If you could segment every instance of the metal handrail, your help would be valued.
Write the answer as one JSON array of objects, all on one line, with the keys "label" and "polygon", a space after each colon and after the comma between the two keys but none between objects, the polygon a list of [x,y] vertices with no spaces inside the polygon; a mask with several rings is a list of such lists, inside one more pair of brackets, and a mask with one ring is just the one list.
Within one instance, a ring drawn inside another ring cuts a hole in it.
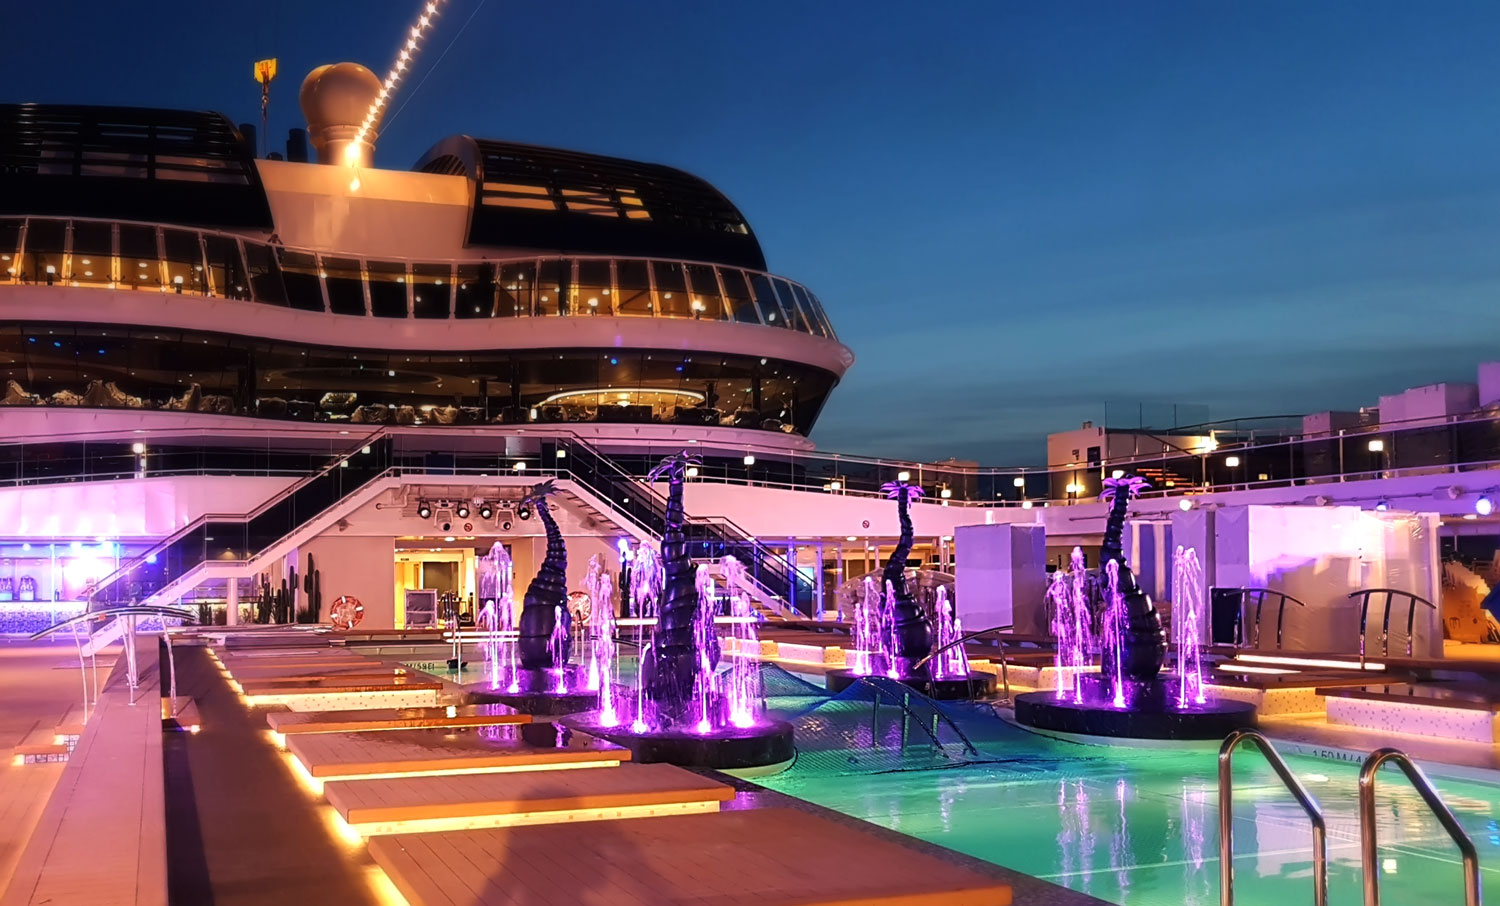
[{"label": "metal handrail", "polygon": [[196,623],[197,619],[196,614],[188,610],[164,605],[129,605],[88,611],[62,620],[28,636],[28,641],[38,640],[66,626],[102,617],[126,615],[143,616],[165,616],[182,619],[186,622]]},{"label": "metal handrail", "polygon": [[[1283,648],[1283,635],[1285,604],[1289,601],[1306,609],[1306,603],[1282,591],[1261,587],[1239,587],[1234,590],[1240,595],[1242,608],[1248,602],[1253,600],[1255,608],[1255,617],[1250,647],[1258,649],[1265,598],[1269,595],[1279,596],[1276,627],[1276,650]],[[1236,613],[1236,622],[1239,632],[1239,637],[1243,642],[1243,608]]]},{"label": "metal handrail", "polygon": [[[1013,624],[1006,624],[967,633],[952,641],[936,649],[913,664],[913,670],[918,670],[937,656],[955,647],[966,643],[981,635],[1006,631],[1013,629]],[[1011,697],[1011,692],[1008,680],[1008,659],[1005,652],[1003,639],[997,639],[997,647],[1000,657],[1004,700],[1009,701]]]},{"label": "metal handrail", "polygon": [[1306,813],[1312,826],[1314,897],[1314,906],[1328,906],[1327,845],[1327,825],[1323,812],[1316,800],[1296,777],[1268,739],[1258,731],[1243,729],[1232,732],[1224,741],[1218,755],[1219,832],[1220,842],[1220,906],[1233,906],[1233,868],[1232,759],[1235,749],[1244,742],[1253,742],[1264,756],[1276,775]]},{"label": "metal handrail", "polygon": [[[930,698],[899,682],[882,677],[862,676],[855,678],[854,684],[868,686],[874,694],[872,713],[872,741],[878,738],[875,723],[878,718],[878,709],[882,696],[890,699],[903,713],[903,724],[902,747],[905,743],[905,719],[919,717],[909,704],[912,695],[932,702],[933,725],[930,729],[918,719],[917,723],[930,738],[935,748],[942,749],[942,744],[937,735],[938,720],[944,722],[959,739],[967,755],[978,756],[978,750],[952,719],[942,712]],[[900,699],[896,694],[889,686],[899,687]]]},{"label": "metal handrail", "polygon": [[1406,656],[1411,657],[1413,653],[1413,636],[1415,605],[1419,602],[1436,611],[1436,605],[1421,596],[1401,589],[1385,588],[1360,589],[1347,595],[1348,599],[1361,598],[1359,645],[1360,665],[1362,669],[1365,663],[1366,647],[1367,619],[1371,596],[1384,593],[1386,598],[1381,631],[1382,657],[1387,657],[1390,652],[1388,647],[1391,609],[1395,596],[1399,595],[1409,599],[1406,640]]},{"label": "metal handrail", "polygon": [[1404,752],[1387,746],[1372,752],[1363,763],[1359,775],[1359,815],[1361,835],[1361,860],[1363,879],[1364,906],[1379,906],[1380,901],[1377,832],[1375,805],[1375,783],[1378,769],[1388,761],[1399,767],[1459,849],[1462,857],[1466,906],[1480,906],[1481,888],[1477,851],[1472,841],[1420,768]]}]

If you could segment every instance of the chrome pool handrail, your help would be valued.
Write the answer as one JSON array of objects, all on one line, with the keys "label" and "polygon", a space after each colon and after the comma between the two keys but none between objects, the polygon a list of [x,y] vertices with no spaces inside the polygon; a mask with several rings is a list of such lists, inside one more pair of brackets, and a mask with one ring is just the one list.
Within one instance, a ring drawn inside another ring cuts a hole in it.
[{"label": "chrome pool handrail", "polygon": [[[938,648],[914,663],[913,670],[918,670],[938,655],[952,648],[963,644],[979,636],[994,632],[996,633],[1013,629],[1012,623],[964,633],[958,638]],[[1005,653],[1003,639],[997,639],[997,650],[1000,656],[1001,666],[1001,676],[1004,692],[1004,700],[1008,702],[1012,698],[1008,678],[1008,660]]]},{"label": "chrome pool handrail", "polygon": [[1397,594],[1409,599],[1408,608],[1406,655],[1411,658],[1413,651],[1413,635],[1415,606],[1419,602],[1436,611],[1436,605],[1421,596],[1400,589],[1386,588],[1371,588],[1358,590],[1347,595],[1348,599],[1361,598],[1359,641],[1360,667],[1364,668],[1366,653],[1366,639],[1368,611],[1372,595],[1382,594],[1386,596],[1381,635],[1382,657],[1389,657],[1388,647],[1391,609]]},{"label": "chrome pool handrail", "polygon": [[1472,841],[1420,768],[1402,751],[1388,746],[1372,752],[1362,764],[1359,775],[1359,812],[1363,885],[1363,903],[1367,906],[1380,906],[1377,825],[1375,807],[1375,785],[1377,770],[1387,762],[1391,762],[1400,768],[1430,810],[1458,847],[1462,858],[1466,906],[1477,906],[1481,903],[1480,880],[1477,852]]},{"label": "chrome pool handrail", "polygon": [[1232,758],[1234,751],[1242,742],[1253,742],[1264,756],[1278,778],[1296,800],[1308,817],[1312,827],[1314,894],[1314,906],[1327,906],[1328,877],[1327,872],[1326,818],[1316,800],[1296,777],[1269,740],[1262,734],[1253,730],[1241,729],[1233,732],[1223,741],[1218,756],[1219,836],[1220,848],[1220,906],[1233,906],[1233,876]]}]

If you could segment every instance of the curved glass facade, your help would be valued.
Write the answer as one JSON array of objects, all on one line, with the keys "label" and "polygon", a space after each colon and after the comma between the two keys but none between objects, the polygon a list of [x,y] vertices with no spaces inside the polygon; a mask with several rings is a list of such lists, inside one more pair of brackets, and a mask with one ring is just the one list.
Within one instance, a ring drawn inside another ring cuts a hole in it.
[{"label": "curved glass facade", "polygon": [[835,374],[811,366],[758,357],[643,349],[518,350],[461,353],[349,349],[256,339],[218,333],[57,323],[0,326],[0,368],[6,383],[0,406],[54,406],[181,411],[360,424],[465,424],[587,421],[728,426],[807,434],[837,380]]},{"label": "curved glass facade", "polygon": [[764,272],[721,265],[642,258],[569,256],[435,262],[365,259],[291,249],[223,233],[137,223],[35,218],[0,218],[0,282],[113,288],[234,299],[308,311],[397,319],[468,319],[607,316],[727,321],[794,330],[834,340],[837,336],[817,297],[804,286]]}]

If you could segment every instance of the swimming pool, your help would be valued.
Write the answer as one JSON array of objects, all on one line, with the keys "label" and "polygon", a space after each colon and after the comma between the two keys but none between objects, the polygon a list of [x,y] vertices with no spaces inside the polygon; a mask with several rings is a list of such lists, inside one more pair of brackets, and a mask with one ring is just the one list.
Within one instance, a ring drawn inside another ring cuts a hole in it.
[{"label": "swimming pool", "polygon": [[[757,781],[766,787],[1116,903],[1132,906],[1205,906],[1218,903],[1217,746],[1200,746],[1190,750],[1086,745],[1047,738],[1008,724],[985,708],[945,707],[980,751],[953,764],[914,752],[907,767],[870,774],[841,764],[834,752],[807,752],[789,771]],[[1241,905],[1311,903],[1311,835],[1305,816],[1251,747],[1235,756],[1235,893]],[[1381,773],[1378,813],[1383,900],[1401,906],[1454,906],[1463,902],[1458,852],[1405,780],[1390,769]],[[1288,754],[1287,761],[1323,806],[1327,819],[1331,904],[1361,903],[1356,765]],[[1483,876],[1492,879],[1500,868],[1500,784],[1436,777],[1431,778],[1478,847]]]}]

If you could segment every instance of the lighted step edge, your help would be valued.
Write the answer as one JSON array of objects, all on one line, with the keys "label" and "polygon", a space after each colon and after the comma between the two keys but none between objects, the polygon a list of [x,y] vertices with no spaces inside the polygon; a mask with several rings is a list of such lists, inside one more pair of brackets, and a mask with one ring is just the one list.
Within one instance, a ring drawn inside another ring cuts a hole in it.
[{"label": "lighted step edge", "polygon": [[609,820],[714,811],[735,795],[732,787],[668,764],[626,764],[611,769],[536,773],[509,773],[326,782],[323,792],[328,801],[354,830],[365,837],[394,833],[431,832],[532,824]]}]

